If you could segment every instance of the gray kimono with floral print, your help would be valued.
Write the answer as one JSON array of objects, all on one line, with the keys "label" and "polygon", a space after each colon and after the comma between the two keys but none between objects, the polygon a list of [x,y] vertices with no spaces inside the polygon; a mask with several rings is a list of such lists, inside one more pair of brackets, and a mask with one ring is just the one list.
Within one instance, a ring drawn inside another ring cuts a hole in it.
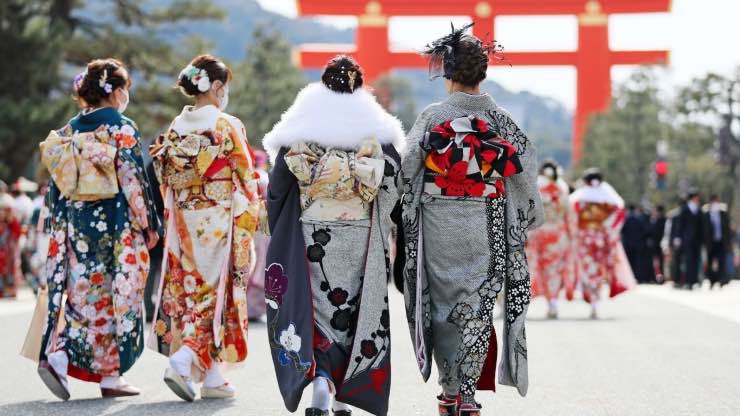
[{"label": "gray kimono with floral print", "polygon": [[[444,102],[431,105],[424,110],[407,136],[406,149],[402,155],[402,220],[405,242],[406,262],[404,268],[405,300],[408,320],[418,364],[424,380],[428,380],[435,341],[431,320],[430,289],[426,277],[424,259],[436,253],[418,253],[424,245],[421,241],[424,228],[420,216],[425,196],[423,190],[424,162],[427,153],[419,145],[426,133],[439,124],[459,117],[472,116],[485,120],[497,131],[501,137],[515,145],[524,172],[505,178],[506,203],[504,208],[506,265],[502,278],[505,306],[501,361],[499,368],[499,383],[516,387],[521,395],[525,395],[528,387],[527,352],[525,328],[525,320],[530,298],[530,278],[524,250],[527,231],[539,226],[543,218],[542,204],[536,184],[537,163],[534,145],[512,120],[508,113],[499,107],[488,94],[470,95],[456,91]],[[502,285],[492,285],[494,291],[500,290]],[[482,238],[481,246],[491,243]]]}]

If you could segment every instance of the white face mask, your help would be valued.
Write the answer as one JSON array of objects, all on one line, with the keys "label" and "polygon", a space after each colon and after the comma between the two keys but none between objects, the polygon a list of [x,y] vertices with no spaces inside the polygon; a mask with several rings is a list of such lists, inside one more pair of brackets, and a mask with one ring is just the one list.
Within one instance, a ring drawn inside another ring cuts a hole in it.
[{"label": "white face mask", "polygon": [[218,107],[220,111],[225,111],[228,105],[229,101],[229,90],[228,86],[221,87],[224,92],[223,96],[219,98],[219,103]]},{"label": "white face mask", "polygon": [[127,108],[127,107],[129,103],[129,94],[128,90],[124,89],[121,90],[125,93],[125,99],[123,102],[119,102],[118,111],[119,113],[123,114]]}]

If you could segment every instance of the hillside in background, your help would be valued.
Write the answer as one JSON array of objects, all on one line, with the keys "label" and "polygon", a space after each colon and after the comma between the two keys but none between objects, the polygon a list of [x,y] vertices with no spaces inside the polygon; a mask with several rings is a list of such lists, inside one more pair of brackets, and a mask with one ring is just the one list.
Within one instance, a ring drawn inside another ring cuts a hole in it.
[{"label": "hillside in background", "polygon": [[[291,19],[282,15],[265,10],[254,0],[214,0],[215,4],[225,10],[225,17],[223,21],[200,22],[183,30],[162,34],[175,40],[190,34],[196,34],[206,39],[213,45],[214,53],[233,62],[241,61],[245,56],[255,26],[262,25],[278,32],[293,45],[299,45],[303,43],[351,43],[354,39],[354,29],[338,29],[309,18]],[[513,117],[538,145],[540,158],[551,157],[566,165],[570,162],[570,143],[572,123],[572,114],[558,101],[526,92],[513,92],[504,88],[493,80],[487,80],[482,87],[494,97],[498,103],[512,113]],[[394,76],[408,80],[411,85],[416,110],[419,111],[432,102],[443,100],[446,95],[442,81],[429,82],[425,70],[403,70],[394,72]],[[318,71],[306,71],[306,79],[311,80],[318,79]]]}]

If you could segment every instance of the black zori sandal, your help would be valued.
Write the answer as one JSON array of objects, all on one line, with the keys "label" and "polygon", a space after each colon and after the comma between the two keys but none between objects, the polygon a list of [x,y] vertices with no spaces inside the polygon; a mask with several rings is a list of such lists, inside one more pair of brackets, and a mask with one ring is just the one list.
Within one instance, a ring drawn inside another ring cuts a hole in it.
[{"label": "black zori sandal", "polygon": [[329,411],[327,410],[323,410],[316,408],[307,408],[305,412],[305,416],[330,416]]},{"label": "black zori sandal", "polygon": [[351,416],[352,414],[353,413],[349,410],[341,410],[337,411],[333,411],[334,415],[335,416]]},{"label": "black zori sandal", "polygon": [[448,397],[444,394],[437,395],[438,403],[438,408],[439,416],[457,416],[457,399]]}]

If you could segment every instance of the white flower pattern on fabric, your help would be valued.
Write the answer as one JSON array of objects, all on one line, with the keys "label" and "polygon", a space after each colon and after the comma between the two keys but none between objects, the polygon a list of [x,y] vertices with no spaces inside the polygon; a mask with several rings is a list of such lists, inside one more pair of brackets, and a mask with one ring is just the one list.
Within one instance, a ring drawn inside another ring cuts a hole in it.
[{"label": "white flower pattern on fabric", "polygon": [[280,335],[279,342],[287,351],[296,352],[300,351],[302,341],[300,337],[296,335],[296,330],[294,324],[290,324],[287,329],[282,331]]}]

